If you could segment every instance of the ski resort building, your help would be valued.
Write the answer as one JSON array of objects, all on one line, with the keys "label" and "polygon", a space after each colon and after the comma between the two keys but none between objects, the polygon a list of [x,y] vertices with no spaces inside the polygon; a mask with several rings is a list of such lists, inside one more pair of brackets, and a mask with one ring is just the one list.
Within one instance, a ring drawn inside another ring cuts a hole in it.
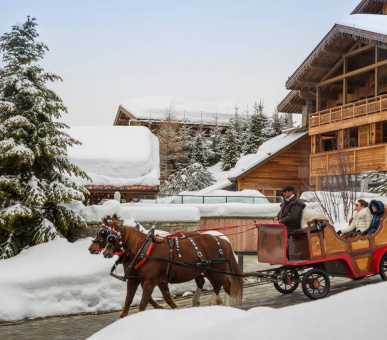
[{"label": "ski resort building", "polygon": [[309,185],[314,189],[323,190],[344,175],[349,183],[356,181],[359,174],[372,170],[387,172],[387,0],[362,0],[348,18],[337,22],[293,74],[287,79],[286,86],[290,91],[278,106],[278,112],[302,114],[302,125],[308,128],[310,138]]}]

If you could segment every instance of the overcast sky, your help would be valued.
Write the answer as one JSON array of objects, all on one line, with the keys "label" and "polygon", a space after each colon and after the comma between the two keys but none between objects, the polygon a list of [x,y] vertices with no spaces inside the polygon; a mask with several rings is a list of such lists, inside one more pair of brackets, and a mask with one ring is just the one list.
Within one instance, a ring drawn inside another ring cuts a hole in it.
[{"label": "overcast sky", "polygon": [[39,37],[50,49],[41,64],[45,69],[61,76],[64,81],[50,86],[64,100],[69,112],[62,120],[71,125],[112,125],[119,105],[135,98],[150,96],[165,96],[182,101],[197,101],[229,104],[230,111],[236,103],[242,110],[256,101],[263,100],[266,112],[270,115],[287,93],[285,82],[333,26],[337,22],[349,15],[361,0],[279,0],[275,1],[267,0],[152,0],[0,0],[0,34],[11,31],[11,26],[17,23],[23,23],[28,15],[37,18]]}]

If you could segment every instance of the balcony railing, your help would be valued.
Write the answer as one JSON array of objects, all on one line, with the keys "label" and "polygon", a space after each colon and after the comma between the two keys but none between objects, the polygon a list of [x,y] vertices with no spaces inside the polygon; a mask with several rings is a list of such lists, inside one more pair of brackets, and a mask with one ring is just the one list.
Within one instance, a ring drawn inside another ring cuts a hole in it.
[{"label": "balcony railing", "polygon": [[382,112],[387,110],[387,94],[382,95],[374,97],[339,106],[321,111],[309,114],[309,126],[314,127],[332,123],[338,122],[349,119],[376,113]]}]

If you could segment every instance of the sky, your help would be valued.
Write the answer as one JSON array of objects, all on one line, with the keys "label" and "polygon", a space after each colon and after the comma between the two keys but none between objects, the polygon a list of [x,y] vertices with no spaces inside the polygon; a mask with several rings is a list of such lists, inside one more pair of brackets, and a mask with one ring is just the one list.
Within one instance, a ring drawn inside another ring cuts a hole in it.
[{"label": "sky", "polygon": [[[263,100],[266,113],[271,115],[287,93],[285,83],[336,22],[348,16],[361,0],[323,0],[319,1],[301,0],[279,0],[275,1],[247,0],[112,0],[108,1],[96,0],[0,0],[0,34],[11,31],[12,25],[25,22],[27,15],[37,18],[39,39],[50,48],[41,64],[46,71],[54,72],[63,78],[63,82],[48,85],[63,99],[69,113],[61,120],[70,125],[112,125],[119,105],[142,97],[162,96],[183,101],[196,101],[227,104],[231,112],[236,104],[242,112],[259,100]],[[0,60],[0,68],[5,65]]]}]

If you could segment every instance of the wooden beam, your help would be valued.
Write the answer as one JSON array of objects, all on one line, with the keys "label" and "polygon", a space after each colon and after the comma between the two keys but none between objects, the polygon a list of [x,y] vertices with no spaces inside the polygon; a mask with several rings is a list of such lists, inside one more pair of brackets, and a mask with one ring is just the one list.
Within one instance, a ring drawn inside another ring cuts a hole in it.
[{"label": "wooden beam", "polygon": [[303,78],[299,78],[296,80],[300,83],[313,84],[317,84],[319,81],[318,80],[308,79]]},{"label": "wooden beam", "polygon": [[290,100],[292,101],[289,101],[289,105],[302,106],[304,105],[302,102],[294,100]]},{"label": "wooden beam", "polygon": [[337,62],[336,63],[330,70],[321,80],[322,81],[326,80],[329,77],[336,71],[337,71],[338,68],[342,66],[343,62],[343,58],[339,58],[341,59]]},{"label": "wooden beam", "polygon": [[318,84],[318,86],[322,86],[336,82],[341,80],[345,78],[345,77],[349,77],[361,74],[372,70],[376,67],[387,65],[387,60],[385,60],[377,63],[349,72],[339,76],[322,81]]},{"label": "wooden beam", "polygon": [[331,54],[337,54],[341,55],[345,53],[346,51],[346,49],[340,48],[326,47],[325,46],[324,51]]},{"label": "wooden beam", "polygon": [[366,45],[368,46],[361,47],[359,48],[344,54],[343,57],[350,57],[364,52],[370,50],[374,48],[374,46],[370,45]]},{"label": "wooden beam", "polygon": [[[337,92],[325,91],[321,90],[321,99],[324,100],[337,100],[338,98],[338,94]],[[313,101],[316,97],[316,93],[314,93],[303,91],[299,91],[299,97],[303,99],[313,99]]]},{"label": "wooden beam", "polygon": [[327,65],[319,64],[313,64],[309,67],[314,70],[318,70],[327,71],[331,69],[331,66]]},{"label": "wooden beam", "polygon": [[316,90],[316,111],[320,111],[321,109],[321,87],[317,87]]}]

